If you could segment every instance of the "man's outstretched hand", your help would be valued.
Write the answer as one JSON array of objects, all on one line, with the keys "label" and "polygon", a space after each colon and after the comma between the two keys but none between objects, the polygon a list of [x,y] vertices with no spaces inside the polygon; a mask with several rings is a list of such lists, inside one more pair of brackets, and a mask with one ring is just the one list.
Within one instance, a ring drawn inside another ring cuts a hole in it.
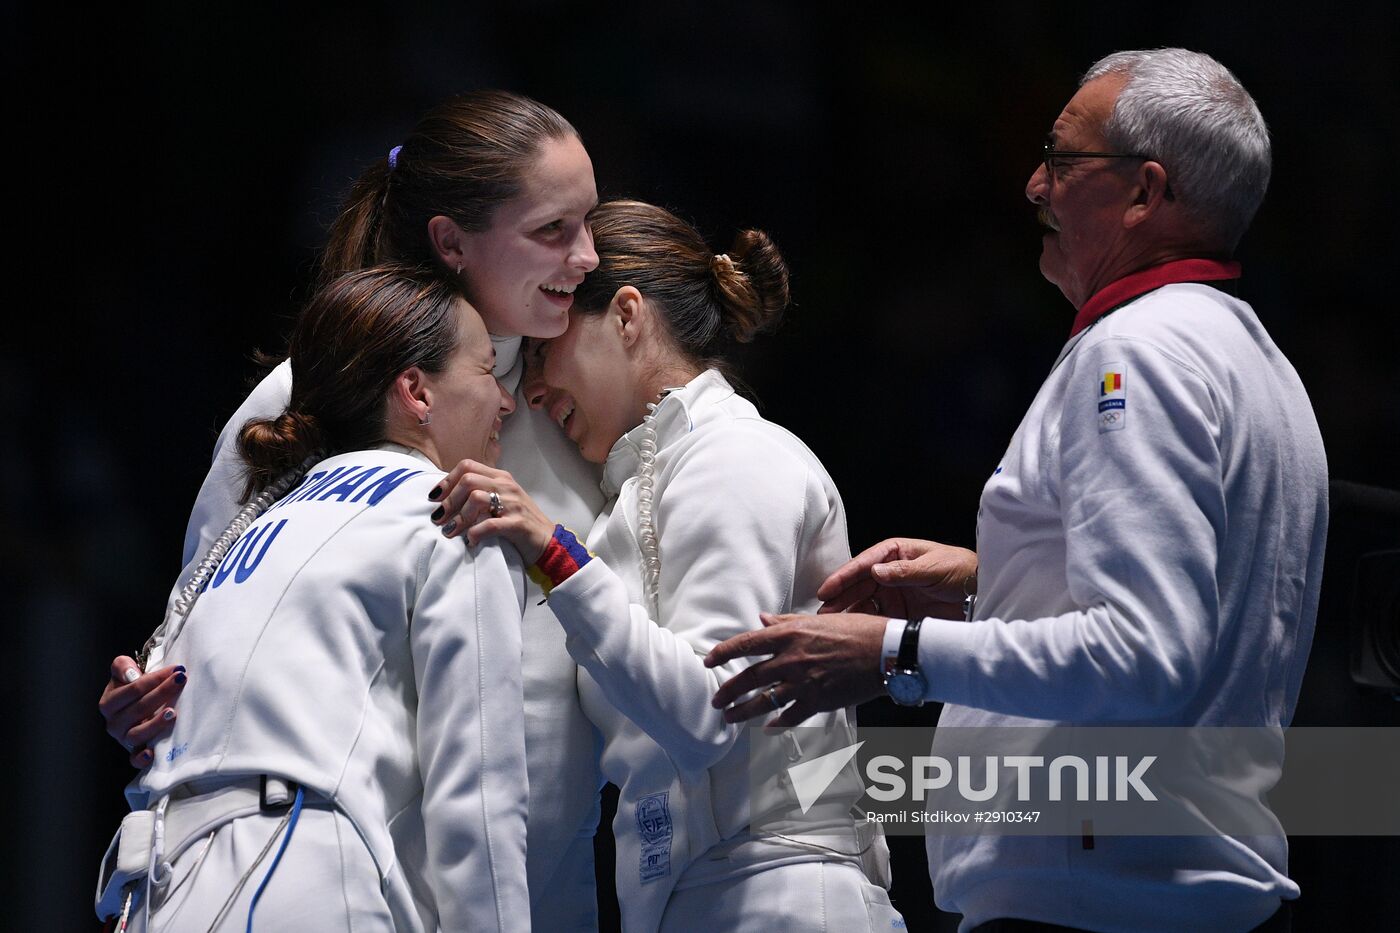
[{"label": "man's outstretched hand", "polygon": [[871,612],[893,618],[909,619],[929,617],[951,619],[962,618],[964,598],[976,591],[977,555],[972,550],[919,539],[892,538],[868,548],[831,574],[819,588],[816,595],[824,601],[820,613]]},{"label": "man's outstretched hand", "polygon": [[[725,720],[734,723],[781,711],[767,726],[778,728],[793,727],[815,714],[861,703],[885,693],[880,657],[888,618],[962,618],[964,599],[976,590],[977,554],[967,549],[918,539],[891,538],[863,551],[829,576],[816,593],[824,602],[818,615],[760,615],[763,629],[742,633],[715,646],[704,659],[709,668],[743,657],[766,656],[723,684],[712,699],[713,706],[725,710]],[[756,690],[758,695],[739,701]]]},{"label": "man's outstretched hand", "polygon": [[[705,658],[706,667],[714,667],[743,656],[774,655],[756,663],[724,683],[712,699],[712,706],[724,710],[726,722],[736,723],[788,707],[767,725],[778,728],[793,727],[817,713],[857,704],[884,694],[881,653],[887,618],[861,614],[807,615],[760,615],[764,628],[743,633],[716,645]],[[736,700],[757,689],[761,694],[732,706]]]}]

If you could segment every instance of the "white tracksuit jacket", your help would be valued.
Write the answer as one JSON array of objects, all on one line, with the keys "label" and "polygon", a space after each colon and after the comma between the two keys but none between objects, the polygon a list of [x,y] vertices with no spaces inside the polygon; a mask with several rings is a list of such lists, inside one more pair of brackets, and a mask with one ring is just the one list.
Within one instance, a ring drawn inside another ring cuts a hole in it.
[{"label": "white tracksuit jacket", "polygon": [[[1247,304],[1204,284],[1171,284],[1132,301],[1069,341],[983,491],[978,520],[979,587],[974,622],[925,620],[918,650],[932,699],[946,702],[939,726],[1045,725],[1045,721],[1119,725],[1287,726],[1292,715],[1314,632],[1327,523],[1327,468],[1321,439],[1306,391]],[[1101,837],[1087,850],[1079,837],[928,836],[931,878],[941,906],[964,914],[964,930],[993,917],[1033,916],[1047,922],[1106,931],[1247,930],[1299,890],[1286,874],[1286,839],[1279,837]]]},{"label": "white tracksuit jacket", "polygon": [[[599,738],[580,707],[574,662],[565,649],[563,634],[536,584],[521,574],[527,595],[523,629],[526,741],[531,793],[528,858],[533,920],[536,928],[551,930],[595,930],[597,922],[592,842],[599,819]],[[503,424],[500,467],[509,470],[525,490],[555,519],[573,528],[588,529],[603,506],[598,467],[587,463],[545,412],[531,410],[519,389],[523,367],[520,338],[494,338],[498,379],[516,395],[517,409]],[[236,448],[237,431],[249,418],[277,416],[289,400],[292,377],[290,363],[285,360],[261,382],[225,425],[216,446],[214,461],[200,491],[187,526],[183,570],[172,597],[193,571],[193,566],[237,513],[244,469]]]},{"label": "white tracksuit jacket", "polygon": [[[834,483],[812,453],[793,435],[764,419],[712,369],[661,400],[653,416],[657,439],[654,517],[660,544],[659,616],[653,621],[643,596],[638,529],[637,470],[643,425],[616,442],[604,467],[604,489],[612,498],[587,540],[594,559],[552,590],[548,601],[568,635],[567,647],[580,666],[580,691],[585,711],[604,734],[602,773],[622,790],[616,820],[616,885],[625,930],[654,931],[673,887],[761,871],[788,862],[817,860],[822,856],[763,840],[748,842],[712,866],[700,857],[715,844],[743,833],[749,822],[747,729],[727,724],[709,702],[719,685],[749,665],[745,659],[706,670],[701,659],[717,642],[759,626],[759,612],[816,612],[818,584],[850,557],[844,510]],[[846,718],[846,710],[813,719],[813,726]],[[683,878],[690,865],[711,874]]]},{"label": "white tracksuit jacket", "polygon": [[507,545],[446,540],[430,523],[428,492],[444,474],[419,453],[387,445],[384,449],[341,454],[315,466],[301,484],[250,526],[216,571],[163,660],[187,665],[194,675],[180,700],[181,715],[138,784],[152,801],[188,781],[264,774],[285,777],[324,795],[352,820],[375,861],[383,890],[398,929],[519,930],[530,925],[525,863],[526,777],[519,623],[524,598],[518,554]]}]

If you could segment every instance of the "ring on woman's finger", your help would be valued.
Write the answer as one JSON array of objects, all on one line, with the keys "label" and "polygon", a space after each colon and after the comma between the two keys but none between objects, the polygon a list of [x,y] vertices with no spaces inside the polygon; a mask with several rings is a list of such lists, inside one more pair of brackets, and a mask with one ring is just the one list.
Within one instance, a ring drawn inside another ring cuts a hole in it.
[{"label": "ring on woman's finger", "polygon": [[489,513],[492,518],[499,518],[505,512],[499,496],[497,492],[491,491],[489,494]]},{"label": "ring on woman's finger", "polygon": [[776,687],[770,687],[763,693],[775,711],[782,709],[782,703],[776,698]]}]

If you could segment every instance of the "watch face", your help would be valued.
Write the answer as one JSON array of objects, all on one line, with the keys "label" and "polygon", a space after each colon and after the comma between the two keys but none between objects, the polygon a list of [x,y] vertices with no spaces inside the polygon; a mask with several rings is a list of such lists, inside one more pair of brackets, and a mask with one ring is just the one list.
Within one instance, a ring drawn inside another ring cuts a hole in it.
[{"label": "watch face", "polygon": [[897,669],[889,674],[886,681],[886,688],[892,700],[897,704],[907,706],[916,706],[924,703],[926,683],[922,675],[917,671],[905,669]]}]

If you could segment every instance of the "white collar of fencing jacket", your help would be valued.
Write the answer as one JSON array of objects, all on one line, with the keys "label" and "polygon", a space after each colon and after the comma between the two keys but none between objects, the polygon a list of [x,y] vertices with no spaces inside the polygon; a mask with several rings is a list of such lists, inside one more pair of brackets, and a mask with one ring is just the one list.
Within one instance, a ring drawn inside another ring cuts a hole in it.
[{"label": "white collar of fencing jacket", "polygon": [[[728,397],[735,392],[719,370],[707,369],[682,387],[670,390],[663,396],[650,416],[655,427],[657,451],[662,450],[676,437],[695,429],[695,414],[707,405]],[[646,420],[615,441],[604,465],[602,489],[608,500],[616,497],[626,480],[636,475],[640,464],[641,444],[646,432]]]},{"label": "white collar of fencing jacket", "polygon": [[519,336],[505,337],[490,335],[490,339],[496,353],[496,359],[493,372],[496,377],[505,387],[508,392],[514,394],[522,378],[524,369],[522,348],[523,338]]},{"label": "white collar of fencing jacket", "polygon": [[374,446],[377,449],[402,454],[424,462],[436,470],[441,470],[428,456],[418,449],[393,442],[386,441]]}]

